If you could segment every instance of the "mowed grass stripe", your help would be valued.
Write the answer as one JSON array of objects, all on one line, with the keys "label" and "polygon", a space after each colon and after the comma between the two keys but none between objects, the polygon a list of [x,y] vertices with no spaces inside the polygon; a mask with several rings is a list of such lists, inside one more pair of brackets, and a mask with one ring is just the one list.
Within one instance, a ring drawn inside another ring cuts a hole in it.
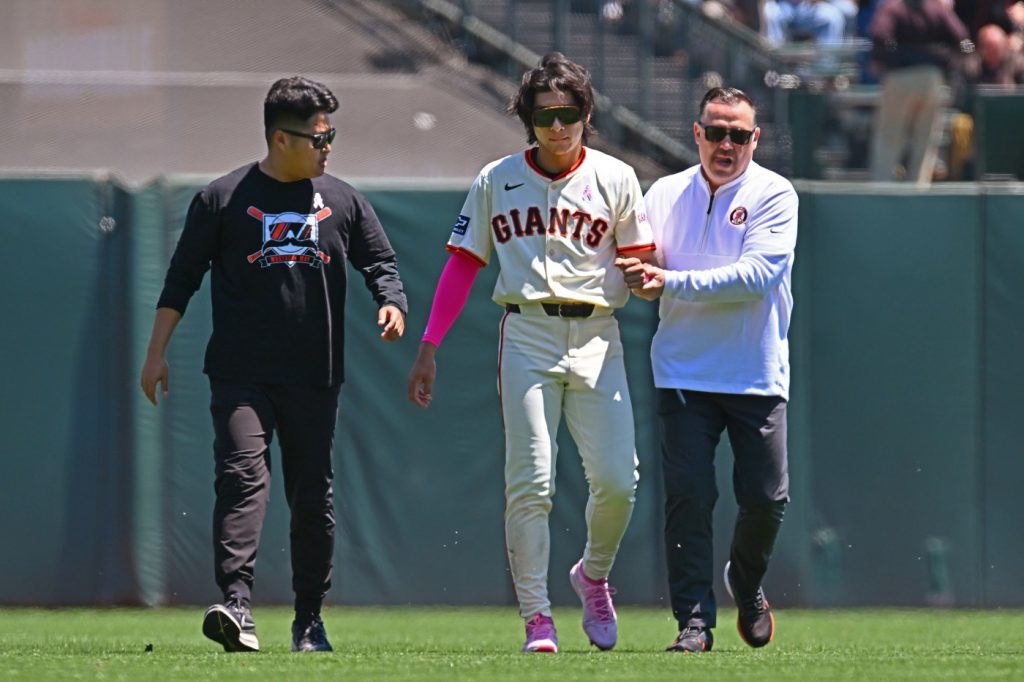
[{"label": "mowed grass stripe", "polygon": [[1024,679],[1024,610],[971,611],[913,610],[778,611],[776,641],[757,651],[744,645],[735,630],[733,608],[723,609],[713,652],[702,656],[663,653],[676,628],[666,609],[620,608],[620,643],[614,651],[601,653],[590,647],[579,626],[579,609],[555,608],[561,651],[554,655],[522,655],[522,625],[513,608],[364,608],[330,607],[323,614],[336,651],[332,654],[292,654],[289,649],[290,610],[258,607],[254,609],[262,650],[259,654],[225,654],[199,632],[203,608],[123,609],[0,609],[0,679],[217,680],[289,679],[404,680],[586,680],[590,681],[671,679],[728,680],[967,680]]}]

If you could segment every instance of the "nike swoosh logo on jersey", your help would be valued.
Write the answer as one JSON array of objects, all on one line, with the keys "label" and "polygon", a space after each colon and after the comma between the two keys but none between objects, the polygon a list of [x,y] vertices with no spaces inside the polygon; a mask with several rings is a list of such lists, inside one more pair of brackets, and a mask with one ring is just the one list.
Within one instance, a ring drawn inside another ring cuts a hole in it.
[{"label": "nike swoosh logo on jersey", "polygon": [[517,188],[523,186],[524,183],[520,183],[513,185],[511,185],[507,183],[505,183],[504,187],[505,191],[509,191]]}]

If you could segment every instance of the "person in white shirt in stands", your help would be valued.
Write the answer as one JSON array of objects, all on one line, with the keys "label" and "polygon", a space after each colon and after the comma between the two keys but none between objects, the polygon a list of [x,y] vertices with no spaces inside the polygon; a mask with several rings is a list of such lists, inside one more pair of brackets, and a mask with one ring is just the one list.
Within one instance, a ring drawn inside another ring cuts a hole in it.
[{"label": "person in white shirt in stands", "polygon": [[806,38],[818,44],[837,43],[844,38],[846,23],[843,9],[832,2],[819,0],[766,0],[764,7],[765,38],[772,44],[777,45]]}]

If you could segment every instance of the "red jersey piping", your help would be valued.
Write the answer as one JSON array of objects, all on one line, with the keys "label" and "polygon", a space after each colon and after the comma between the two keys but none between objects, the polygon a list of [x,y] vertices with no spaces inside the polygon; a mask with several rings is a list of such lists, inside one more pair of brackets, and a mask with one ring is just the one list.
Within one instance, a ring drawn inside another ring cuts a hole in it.
[{"label": "red jersey piping", "polygon": [[467,256],[476,262],[482,267],[486,267],[487,263],[482,259],[480,257],[464,248],[450,245],[446,245],[446,250],[450,253],[454,254],[457,253]]},{"label": "red jersey piping", "polygon": [[525,158],[528,165],[534,171],[550,181],[558,180],[571,174],[577,170],[582,164],[586,155],[586,147],[581,147],[581,151],[579,157],[572,166],[556,176],[552,176],[537,165],[533,159],[532,152],[537,147],[531,147],[525,151]]},{"label": "red jersey piping", "polygon": [[617,254],[622,254],[631,252],[650,251],[655,251],[657,246],[653,243],[649,243],[647,244],[642,244],[622,247],[617,249]]}]

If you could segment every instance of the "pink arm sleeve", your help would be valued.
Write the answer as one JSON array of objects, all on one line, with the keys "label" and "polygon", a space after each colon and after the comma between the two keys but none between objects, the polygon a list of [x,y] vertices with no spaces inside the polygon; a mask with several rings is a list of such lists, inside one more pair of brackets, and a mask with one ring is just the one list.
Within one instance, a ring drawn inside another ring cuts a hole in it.
[{"label": "pink arm sleeve", "polygon": [[470,256],[459,251],[455,251],[450,256],[442,272],[437,286],[428,321],[422,340],[439,347],[441,342],[464,307],[474,281],[482,265]]}]

